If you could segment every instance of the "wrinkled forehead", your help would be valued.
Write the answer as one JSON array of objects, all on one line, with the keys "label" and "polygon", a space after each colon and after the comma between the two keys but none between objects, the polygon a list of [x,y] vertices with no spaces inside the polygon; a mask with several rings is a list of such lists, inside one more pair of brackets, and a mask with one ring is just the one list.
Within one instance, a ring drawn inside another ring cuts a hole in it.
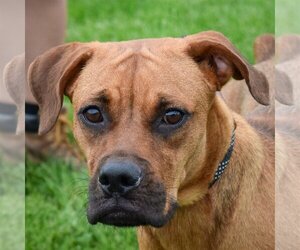
[{"label": "wrinkled forehead", "polygon": [[190,58],[186,52],[186,44],[180,39],[171,39],[166,39],[140,40],[127,42],[105,43],[101,44],[96,48],[93,56],[82,72],[77,82],[75,95],[79,95],[76,99],[82,102],[87,102],[92,99],[104,95],[108,95],[113,99],[121,99],[126,100],[134,98],[134,102],[142,106],[142,104],[156,103],[162,100],[183,106],[187,108],[193,109],[202,92],[205,85],[201,83],[203,76],[195,62]]}]

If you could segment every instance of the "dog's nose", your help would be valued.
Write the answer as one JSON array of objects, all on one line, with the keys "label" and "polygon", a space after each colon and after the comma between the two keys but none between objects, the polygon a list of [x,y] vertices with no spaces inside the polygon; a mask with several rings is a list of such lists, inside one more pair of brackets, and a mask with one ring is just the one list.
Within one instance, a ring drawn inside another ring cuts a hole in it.
[{"label": "dog's nose", "polygon": [[141,181],[142,173],[141,169],[135,164],[128,161],[107,161],[102,167],[100,171],[99,178],[99,182],[102,189],[105,193],[111,195],[115,193],[122,195],[135,188],[139,185]]}]

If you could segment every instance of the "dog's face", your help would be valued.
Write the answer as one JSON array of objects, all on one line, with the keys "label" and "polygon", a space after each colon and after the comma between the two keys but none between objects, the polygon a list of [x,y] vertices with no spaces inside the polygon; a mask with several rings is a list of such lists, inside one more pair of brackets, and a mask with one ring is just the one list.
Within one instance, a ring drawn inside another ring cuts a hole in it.
[{"label": "dog's face", "polygon": [[[151,225],[157,227],[164,225],[172,216],[176,208],[178,193],[181,185],[190,175],[196,159],[204,151],[204,140],[207,124],[207,117],[216,92],[232,76],[238,79],[245,78],[254,97],[262,103],[266,103],[268,90],[263,78],[238,55],[228,40],[218,33],[206,32],[182,39],[159,39],[112,43],[71,44],[58,47],[37,59],[30,67],[29,80],[34,94],[41,108],[41,133],[49,130],[55,121],[61,105],[63,92],[70,97],[74,108],[74,134],[86,156],[91,177],[89,192],[88,221],[93,224],[100,222],[120,226]],[[255,92],[254,84],[260,84],[261,92]],[[51,86],[42,88],[46,80]]]},{"label": "dog's face", "polygon": [[[75,112],[75,120],[74,133],[86,155],[92,179],[90,187],[90,201],[88,213],[90,222],[94,223],[99,221],[116,225],[137,225],[150,224],[156,226],[163,225],[173,213],[176,206],[177,191],[186,171],[185,167],[201,141],[205,128],[207,114],[212,93],[205,83],[205,79],[192,59],[179,50],[171,49],[172,44],[165,40],[163,45],[159,39],[155,41],[135,42],[102,45],[85,66],[72,90],[72,100]],[[110,192],[106,189],[105,184],[109,187],[113,181],[119,182]],[[105,168],[109,168],[104,173],[100,172]],[[110,173],[110,171],[118,171],[121,173]],[[135,185],[135,177],[139,183]]]}]

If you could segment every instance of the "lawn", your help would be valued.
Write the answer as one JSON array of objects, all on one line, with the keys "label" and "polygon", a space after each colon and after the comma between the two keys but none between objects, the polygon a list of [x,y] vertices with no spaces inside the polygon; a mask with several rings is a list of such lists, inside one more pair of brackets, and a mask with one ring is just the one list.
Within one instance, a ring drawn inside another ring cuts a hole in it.
[{"label": "lawn", "polygon": [[[212,1],[206,0],[115,0],[108,1],[102,0],[69,0],[68,15],[67,41],[87,41],[98,40],[102,41],[115,40],[123,40],[148,37],[179,36],[206,30],[218,30],[227,35],[249,60],[253,63],[252,46],[253,41],[256,36],[267,32],[274,33],[274,2],[270,0],[245,0],[241,1],[225,0]],[[134,229],[121,229],[101,225],[93,226],[88,225],[85,215],[85,209],[87,198],[88,175],[84,165],[80,170],[60,160],[50,158],[41,164],[27,162],[26,167],[26,247],[33,250],[56,249],[62,250],[91,249],[107,250],[120,249],[124,250],[137,249],[137,243]]]},{"label": "lawn", "polygon": [[24,162],[18,161],[19,162],[9,163],[2,159],[1,151],[0,153],[0,249],[7,250],[22,249],[24,248],[25,236],[24,234],[25,230],[25,206],[24,183],[25,181]]}]

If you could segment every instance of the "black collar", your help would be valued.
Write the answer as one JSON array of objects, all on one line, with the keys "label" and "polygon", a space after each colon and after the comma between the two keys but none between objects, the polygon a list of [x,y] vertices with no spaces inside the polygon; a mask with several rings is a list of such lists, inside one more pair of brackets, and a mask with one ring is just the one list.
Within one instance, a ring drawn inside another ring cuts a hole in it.
[{"label": "black collar", "polygon": [[219,164],[217,170],[216,170],[212,181],[210,182],[209,187],[209,188],[213,186],[220,178],[223,173],[228,165],[230,161],[231,156],[234,148],[235,142],[235,135],[236,125],[234,122],[234,129],[233,129],[230,143],[229,147],[223,159]]}]

